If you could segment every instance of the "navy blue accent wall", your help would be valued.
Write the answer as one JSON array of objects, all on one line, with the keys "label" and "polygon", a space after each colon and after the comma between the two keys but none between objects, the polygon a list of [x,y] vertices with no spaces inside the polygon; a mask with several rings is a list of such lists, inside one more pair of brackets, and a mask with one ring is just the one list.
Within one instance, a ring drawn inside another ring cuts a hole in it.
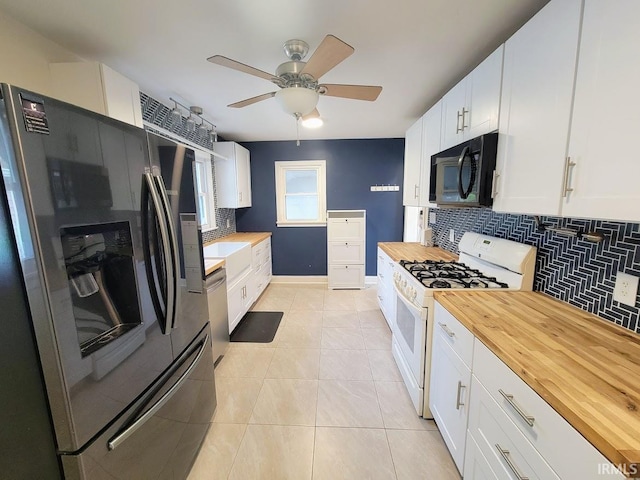
[{"label": "navy blue accent wall", "polygon": [[[294,141],[256,142],[242,143],[251,153],[252,208],[236,210],[237,230],[242,232],[261,231],[272,231],[272,251],[273,271],[274,275],[327,275],[327,263],[326,227],[276,227],[275,161],[326,160],[327,210],[363,209],[367,211],[366,250],[366,275],[376,275],[377,243],[381,241],[402,241],[403,229],[402,185],[403,173],[404,139],[359,139],[355,140],[318,140],[302,141],[299,148]],[[370,192],[371,185],[400,185],[400,190],[396,192]]]}]

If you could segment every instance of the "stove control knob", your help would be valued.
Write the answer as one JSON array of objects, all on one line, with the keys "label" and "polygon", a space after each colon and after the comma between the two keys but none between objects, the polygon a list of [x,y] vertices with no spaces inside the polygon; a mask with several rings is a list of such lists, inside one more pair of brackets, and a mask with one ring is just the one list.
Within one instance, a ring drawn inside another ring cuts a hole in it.
[{"label": "stove control knob", "polygon": [[406,288],[407,284],[407,281],[403,279],[402,282],[402,287],[405,288]]},{"label": "stove control knob", "polygon": [[410,299],[413,300],[415,299],[417,295],[417,290],[416,292],[415,288],[411,287],[410,289],[409,296],[410,294]]}]

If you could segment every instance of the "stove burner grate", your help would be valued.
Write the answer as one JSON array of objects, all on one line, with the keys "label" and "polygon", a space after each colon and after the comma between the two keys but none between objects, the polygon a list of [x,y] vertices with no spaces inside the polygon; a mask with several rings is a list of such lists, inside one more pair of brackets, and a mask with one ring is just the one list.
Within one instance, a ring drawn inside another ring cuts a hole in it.
[{"label": "stove burner grate", "polygon": [[457,262],[448,262],[428,260],[424,261],[412,261],[402,260],[398,262],[427,288],[508,288],[509,286],[493,277],[486,276],[479,270],[470,268],[464,264]]}]

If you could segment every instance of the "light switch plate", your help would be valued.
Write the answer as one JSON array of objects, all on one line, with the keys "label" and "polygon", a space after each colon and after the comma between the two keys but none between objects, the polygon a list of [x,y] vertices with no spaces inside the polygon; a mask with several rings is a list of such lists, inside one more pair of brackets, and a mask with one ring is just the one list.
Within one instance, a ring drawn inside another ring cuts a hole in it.
[{"label": "light switch plate", "polygon": [[454,229],[450,229],[449,236],[449,241],[451,242],[455,242],[455,233]]},{"label": "light switch plate", "polygon": [[431,224],[435,224],[436,222],[436,212],[429,212],[429,223]]},{"label": "light switch plate", "polygon": [[613,296],[613,300],[629,306],[635,307],[640,278],[632,275],[617,271]]}]

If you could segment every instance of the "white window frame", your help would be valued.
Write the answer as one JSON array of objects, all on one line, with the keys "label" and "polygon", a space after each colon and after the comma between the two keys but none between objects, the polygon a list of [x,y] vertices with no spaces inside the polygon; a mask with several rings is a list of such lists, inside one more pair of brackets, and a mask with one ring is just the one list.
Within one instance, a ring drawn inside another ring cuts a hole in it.
[{"label": "white window frame", "polygon": [[[319,227],[326,226],[326,160],[311,160],[309,161],[275,161],[275,168],[277,227]],[[316,170],[317,178],[318,213],[315,220],[287,220],[286,215],[285,201],[286,195],[286,172],[297,170]]]},{"label": "white window frame", "polygon": [[[194,149],[195,155],[195,159],[193,171],[194,186],[196,197],[196,206],[198,219],[200,222],[200,203],[198,197],[203,196],[206,206],[208,214],[205,222],[201,224],[201,231],[205,232],[217,229],[213,180],[213,174],[211,158],[210,154],[200,150]],[[203,185],[203,191],[199,191],[196,171],[197,164],[202,165],[205,173],[205,185]]]}]

